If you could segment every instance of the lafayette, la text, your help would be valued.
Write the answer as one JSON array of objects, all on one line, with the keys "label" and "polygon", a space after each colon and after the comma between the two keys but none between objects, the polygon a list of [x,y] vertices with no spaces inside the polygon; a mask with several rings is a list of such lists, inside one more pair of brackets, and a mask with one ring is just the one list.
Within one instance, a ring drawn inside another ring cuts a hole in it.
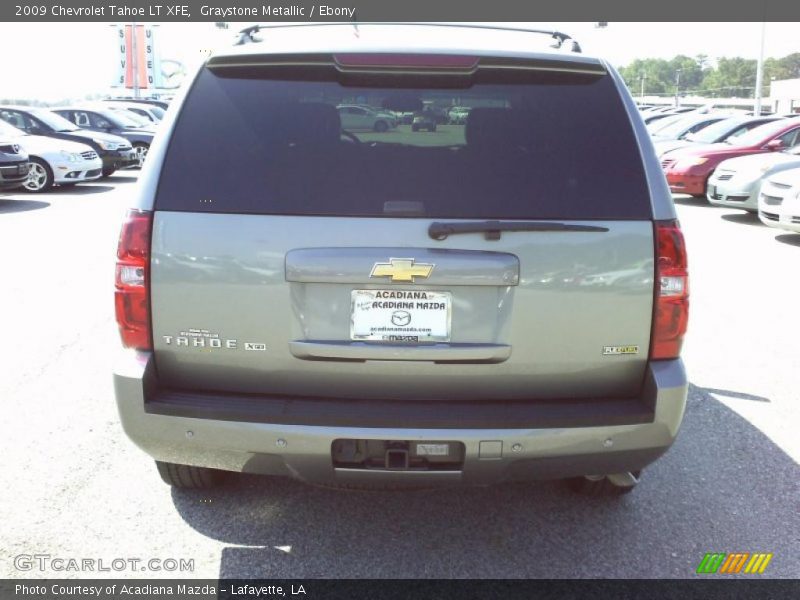
[{"label": "lafayette, la text", "polygon": [[[37,585],[16,584],[15,589],[15,594],[21,596],[34,595],[38,596],[45,595],[49,592],[54,596],[93,596],[100,597],[104,595],[117,596],[125,596],[130,595],[138,597],[150,595],[167,596],[177,595],[182,598],[186,596],[201,596],[216,595],[220,592],[228,593],[226,588],[218,588],[212,585],[195,585],[179,584],[175,586],[171,585],[148,584],[140,585],[114,584],[110,585],[54,584],[49,587],[42,585]],[[230,596],[263,597],[276,595],[283,596],[289,595],[294,596],[308,594],[302,584],[291,584],[288,590],[282,586],[272,585],[234,585],[230,586]]]}]

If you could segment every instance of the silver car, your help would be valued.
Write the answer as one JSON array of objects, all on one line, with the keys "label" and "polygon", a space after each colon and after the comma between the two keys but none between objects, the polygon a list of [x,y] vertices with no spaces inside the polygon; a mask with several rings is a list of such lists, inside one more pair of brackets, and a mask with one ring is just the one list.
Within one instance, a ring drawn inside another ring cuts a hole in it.
[{"label": "silver car", "polygon": [[707,196],[710,204],[743,209],[754,213],[758,211],[759,191],[764,180],[774,174],[800,167],[800,144],[784,151],[739,157],[723,161],[715,170],[709,178]]},{"label": "silver car", "polygon": [[[168,112],[141,175],[137,199],[121,229],[116,272],[116,310],[124,349],[113,377],[123,430],[156,464],[164,480],[174,486],[201,488],[219,483],[229,471],[281,475],[329,485],[416,486],[568,478],[575,489],[592,494],[630,492],[646,467],[669,449],[679,431],[687,395],[687,379],[679,353],[688,318],[687,255],[672,200],[646,130],[622,79],[606,60],[550,47],[567,36],[495,28],[397,24],[361,24],[356,38],[350,24],[316,25],[302,29],[273,26],[265,40],[219,52],[206,60]],[[429,137],[398,129],[389,136],[343,129],[339,105],[362,101],[399,114],[452,102],[453,97],[472,107],[463,127],[447,127]],[[602,140],[606,151],[574,142],[575,137]],[[582,285],[601,276],[604,285]]]}]

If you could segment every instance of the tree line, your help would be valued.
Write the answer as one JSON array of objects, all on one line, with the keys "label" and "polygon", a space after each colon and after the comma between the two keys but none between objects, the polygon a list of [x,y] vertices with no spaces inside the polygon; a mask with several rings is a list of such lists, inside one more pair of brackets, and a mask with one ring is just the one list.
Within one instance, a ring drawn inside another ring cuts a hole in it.
[{"label": "tree line", "polygon": [[[755,89],[757,60],[738,57],[718,59],[715,63],[706,55],[702,54],[694,57],[679,55],[669,60],[651,58],[634,60],[630,65],[620,68],[620,73],[634,96],[639,96],[644,88],[644,95],[674,95],[678,88],[681,95],[698,95],[712,97],[751,98]],[[769,96],[770,81],[787,79],[800,78],[800,53],[794,53],[781,58],[769,58],[764,61],[764,73],[762,86],[762,96]]]}]

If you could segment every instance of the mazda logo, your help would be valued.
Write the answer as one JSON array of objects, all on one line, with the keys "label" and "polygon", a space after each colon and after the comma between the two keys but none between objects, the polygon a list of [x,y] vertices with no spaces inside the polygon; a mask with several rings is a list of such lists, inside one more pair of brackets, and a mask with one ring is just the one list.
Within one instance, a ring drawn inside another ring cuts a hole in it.
[{"label": "mazda logo", "polygon": [[391,316],[391,321],[394,325],[399,326],[405,326],[409,324],[411,320],[411,314],[406,311],[399,310],[393,312]]}]

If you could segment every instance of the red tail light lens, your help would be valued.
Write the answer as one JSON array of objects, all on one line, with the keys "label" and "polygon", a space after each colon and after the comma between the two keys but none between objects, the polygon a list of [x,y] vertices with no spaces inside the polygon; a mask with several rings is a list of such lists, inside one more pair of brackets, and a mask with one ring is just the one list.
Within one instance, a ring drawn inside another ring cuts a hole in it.
[{"label": "red tail light lens", "polygon": [[152,349],[150,321],[149,291],[150,244],[152,232],[153,214],[147,211],[129,210],[121,230],[117,254],[115,285],[115,301],[116,317],[124,347],[146,350]]},{"label": "red tail light lens", "polygon": [[334,59],[340,67],[351,68],[374,68],[378,67],[399,68],[462,69],[474,69],[478,63],[478,58],[473,56],[453,55],[376,53],[372,54],[357,53],[334,54]]},{"label": "red tail light lens", "polygon": [[687,257],[684,238],[677,221],[662,221],[655,224],[656,252],[656,296],[652,342],[650,355],[651,359],[673,359],[679,356],[688,321],[689,289]]}]

